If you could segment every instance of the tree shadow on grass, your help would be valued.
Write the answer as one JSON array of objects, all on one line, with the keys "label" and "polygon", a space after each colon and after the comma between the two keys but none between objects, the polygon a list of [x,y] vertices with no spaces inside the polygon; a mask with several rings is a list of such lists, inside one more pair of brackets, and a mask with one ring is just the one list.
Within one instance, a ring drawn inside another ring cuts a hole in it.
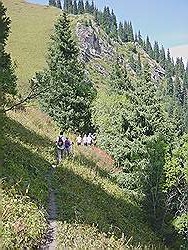
[{"label": "tree shadow on grass", "polygon": [[103,178],[107,178],[111,180],[109,181],[115,182],[113,183],[117,184],[116,179],[117,178],[114,178],[111,174],[111,172],[109,172],[106,170],[100,167],[95,159],[91,159],[84,155],[85,154],[79,153],[81,154],[74,155],[73,159],[72,157],[73,162],[75,162],[75,164],[79,163],[85,166],[86,166],[92,170],[94,170],[99,176]]},{"label": "tree shadow on grass", "polygon": [[[43,158],[42,154],[41,154],[43,150],[47,150],[49,154],[54,152],[51,152],[51,143],[48,139],[44,138],[33,131],[31,131],[19,123],[9,118],[6,118],[5,136],[4,145],[4,158],[3,167],[1,173],[3,179],[4,187],[7,190],[13,189],[16,193],[29,196],[34,202],[47,208],[48,198],[48,187],[47,176],[49,171],[51,167],[51,163]],[[29,144],[33,149],[28,149],[27,144]]]},{"label": "tree shadow on grass", "polygon": [[58,206],[59,220],[71,223],[77,222],[97,226],[100,232],[108,233],[109,232],[113,233],[119,238],[124,234],[128,240],[133,236],[133,244],[137,245],[141,242],[144,246],[144,244],[156,243],[156,238],[143,218],[143,215],[141,209],[129,199],[118,198],[118,195],[114,196],[107,191],[101,184],[95,184],[82,178],[81,176],[68,169],[61,166],[56,171],[55,176],[56,180],[57,202]]},{"label": "tree shadow on grass", "polygon": [[48,138],[46,137],[44,137],[29,129],[28,129],[25,127],[20,123],[10,118],[6,117],[5,130],[5,132],[7,136],[11,136],[17,138],[24,143],[34,145],[32,146],[41,147],[47,147],[51,146],[53,142]]}]

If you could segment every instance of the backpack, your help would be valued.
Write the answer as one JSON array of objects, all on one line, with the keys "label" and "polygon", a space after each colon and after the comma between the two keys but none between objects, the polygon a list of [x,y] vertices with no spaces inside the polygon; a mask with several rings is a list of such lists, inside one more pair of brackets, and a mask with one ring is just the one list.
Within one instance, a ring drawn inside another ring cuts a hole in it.
[{"label": "backpack", "polygon": [[62,137],[60,135],[58,139],[57,145],[61,147],[62,145],[63,147],[64,142]]},{"label": "backpack", "polygon": [[69,148],[71,145],[70,141],[67,139],[65,141],[65,148]]}]

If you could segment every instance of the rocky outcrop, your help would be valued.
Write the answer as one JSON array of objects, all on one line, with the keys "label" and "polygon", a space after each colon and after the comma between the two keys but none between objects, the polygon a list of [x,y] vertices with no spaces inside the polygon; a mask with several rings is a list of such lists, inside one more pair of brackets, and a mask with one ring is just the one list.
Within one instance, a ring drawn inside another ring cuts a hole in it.
[{"label": "rocky outcrop", "polygon": [[106,41],[106,39],[103,40],[98,34],[96,30],[93,27],[89,26],[88,27],[83,25],[83,24],[78,23],[76,29],[76,34],[79,40],[80,44],[81,56],[84,61],[87,62],[94,58],[112,58],[114,54],[114,50],[112,46]]}]

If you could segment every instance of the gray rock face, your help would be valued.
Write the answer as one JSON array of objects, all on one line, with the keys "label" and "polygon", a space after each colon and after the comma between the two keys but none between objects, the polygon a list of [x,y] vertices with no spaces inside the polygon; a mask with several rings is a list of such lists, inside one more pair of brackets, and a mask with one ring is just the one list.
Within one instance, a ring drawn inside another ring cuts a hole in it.
[{"label": "gray rock face", "polygon": [[87,62],[94,58],[104,58],[106,57],[111,58],[114,54],[114,50],[112,46],[105,40],[104,40],[98,36],[97,31],[93,28],[91,26],[87,27],[83,25],[78,23],[76,29],[76,34],[78,37],[80,44],[81,56],[84,61]]}]

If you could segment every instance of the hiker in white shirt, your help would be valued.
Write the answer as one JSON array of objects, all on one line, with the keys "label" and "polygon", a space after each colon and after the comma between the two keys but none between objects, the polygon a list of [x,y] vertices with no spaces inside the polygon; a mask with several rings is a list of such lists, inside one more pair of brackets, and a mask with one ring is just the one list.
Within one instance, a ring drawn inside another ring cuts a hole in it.
[{"label": "hiker in white shirt", "polygon": [[84,136],[82,140],[83,144],[83,145],[87,146],[87,135],[85,133]]},{"label": "hiker in white shirt", "polygon": [[87,137],[87,145],[91,146],[92,142],[92,137],[90,132]]},{"label": "hiker in white shirt", "polygon": [[61,162],[63,154],[64,148],[65,136],[64,138],[63,132],[60,132],[60,134],[57,138],[56,140],[57,152],[57,164],[59,164]]},{"label": "hiker in white shirt", "polygon": [[77,145],[81,145],[82,141],[82,139],[81,135],[78,135],[76,139],[77,143]]}]

